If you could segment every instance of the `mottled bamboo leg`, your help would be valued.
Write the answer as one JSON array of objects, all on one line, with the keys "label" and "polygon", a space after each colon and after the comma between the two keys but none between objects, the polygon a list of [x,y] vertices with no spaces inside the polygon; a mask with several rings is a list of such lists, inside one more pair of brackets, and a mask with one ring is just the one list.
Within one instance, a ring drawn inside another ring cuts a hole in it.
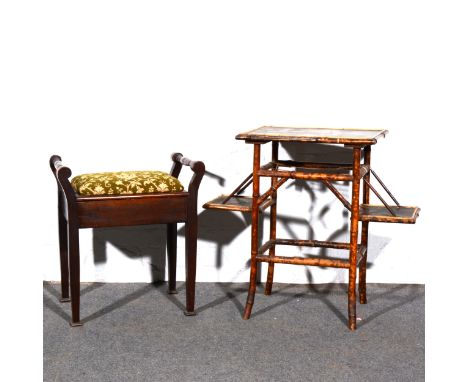
[{"label": "mottled bamboo leg", "polygon": [[361,148],[356,146],[353,150],[353,171],[352,194],[351,224],[350,233],[350,247],[349,260],[350,264],[349,273],[348,296],[348,326],[350,330],[356,330],[356,267],[358,243],[359,215],[359,200],[360,178],[360,154]]},{"label": "mottled bamboo leg", "polygon": [[[369,222],[362,222],[361,241],[361,246],[365,247],[365,253],[360,263],[359,268],[359,300],[361,304],[367,304],[366,283],[367,254],[368,246],[368,232]],[[369,199],[370,193],[369,186],[365,181],[363,184],[363,204],[369,204],[370,197]],[[364,164],[369,165],[370,167],[371,155],[371,146],[366,146],[364,149]],[[370,180],[370,172],[363,177],[368,181]]]},{"label": "mottled bamboo leg", "polygon": [[250,281],[247,299],[243,317],[246,320],[250,318],[255,296],[256,288],[257,264],[256,258],[258,250],[258,217],[259,211],[258,207],[259,187],[259,179],[258,172],[260,165],[260,144],[254,144],[253,176],[253,187],[252,210],[251,244],[251,260]]},{"label": "mottled bamboo leg", "polygon": [[197,246],[197,217],[196,204],[191,203],[189,206],[189,213],[186,225],[185,245],[186,251],[185,250],[186,262],[186,311],[183,313],[188,316],[192,316],[196,314],[195,309],[195,292],[196,270]]},{"label": "mottled bamboo leg", "polygon": [[177,254],[177,223],[171,223],[167,225],[167,238],[166,242],[167,248],[168,274],[168,294],[177,294],[176,285],[176,276]]},{"label": "mottled bamboo leg", "polygon": [[77,224],[69,216],[68,229],[68,247],[69,251],[70,273],[71,308],[72,312],[72,317],[70,323],[71,326],[81,326],[80,317],[80,265],[79,242],[79,230]]},{"label": "mottled bamboo leg", "polygon": [[[270,208],[270,240],[276,240],[276,231],[277,209],[277,192],[275,192],[270,196],[274,202]],[[269,263],[267,277],[264,294],[269,295],[271,294],[274,272],[274,263]],[[272,161],[274,162],[278,160],[278,142],[272,142]],[[275,257],[275,244],[269,250],[269,257]],[[274,187],[277,183],[277,178],[272,176],[271,181],[271,187]]]},{"label": "mottled bamboo leg", "polygon": [[69,270],[68,253],[67,221],[64,215],[63,206],[63,196],[60,190],[59,193],[58,217],[59,239],[60,262],[61,276],[61,295],[60,302],[69,302],[70,300]]}]

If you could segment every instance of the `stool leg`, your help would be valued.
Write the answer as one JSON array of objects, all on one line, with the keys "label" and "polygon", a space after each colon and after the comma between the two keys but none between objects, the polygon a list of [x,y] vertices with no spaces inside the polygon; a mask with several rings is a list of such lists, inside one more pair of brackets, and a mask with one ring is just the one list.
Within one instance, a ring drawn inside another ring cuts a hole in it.
[{"label": "stool leg", "polygon": [[195,315],[195,292],[196,270],[197,244],[197,221],[196,202],[194,206],[189,206],[188,218],[186,224],[186,233],[185,237],[186,255],[186,311],[183,313],[188,316]]},{"label": "stool leg", "polygon": [[61,295],[60,302],[70,302],[69,283],[69,274],[68,251],[67,222],[64,215],[63,206],[63,197],[60,191],[59,196],[58,218],[59,238],[60,263],[61,275]]},{"label": "stool leg", "polygon": [[258,170],[260,166],[260,144],[254,144],[253,178],[253,187],[252,210],[252,220],[251,243],[251,253],[250,276],[250,281],[247,299],[243,315],[243,319],[246,320],[250,318],[255,296],[257,279],[257,268],[258,264],[256,258],[258,251],[258,213],[259,181]]},{"label": "stool leg", "polygon": [[176,285],[176,276],[177,254],[177,223],[171,223],[167,225],[167,248],[168,270],[168,294],[177,294]]},{"label": "stool leg", "polygon": [[349,260],[350,264],[349,273],[348,296],[348,326],[350,330],[356,330],[356,266],[357,258],[358,240],[359,218],[359,201],[360,179],[360,156],[361,148],[356,146],[353,150],[353,172],[352,195],[351,221],[350,236],[350,249]]},{"label": "stool leg", "polygon": [[76,223],[69,221],[68,226],[68,243],[70,267],[70,279],[71,301],[72,318],[70,324],[72,326],[81,326],[80,317],[80,266],[79,243],[79,231]]}]

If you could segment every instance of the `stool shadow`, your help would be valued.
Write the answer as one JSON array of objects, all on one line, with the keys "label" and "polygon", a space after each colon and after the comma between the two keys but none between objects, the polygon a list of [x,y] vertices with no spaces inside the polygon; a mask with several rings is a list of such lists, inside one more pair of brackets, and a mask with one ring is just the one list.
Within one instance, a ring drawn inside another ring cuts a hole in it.
[{"label": "stool shadow", "polygon": [[112,303],[86,317],[82,319],[83,323],[88,322],[105,315],[130,303],[138,299],[152,290],[152,289],[157,288],[163,285],[163,282],[155,282],[157,283],[148,284],[141,288]]},{"label": "stool shadow", "polygon": [[[212,210],[213,209],[204,209],[198,216],[198,240],[210,242],[216,244],[215,265],[216,269],[221,269],[223,265],[223,248],[229,245],[247,228],[251,226],[251,219],[250,214],[237,212]],[[177,232],[178,235],[184,237],[185,235],[185,224]]]},{"label": "stool shadow", "polygon": [[116,248],[123,254],[132,259],[147,259],[151,269],[151,281],[154,283],[164,281],[165,277],[166,257],[166,228],[164,224],[158,225],[151,225],[124,227],[98,228],[93,228],[93,242],[94,264],[102,264],[107,262],[107,247],[109,244]]},{"label": "stool shadow", "polygon": [[[159,291],[166,296],[170,296],[165,292],[164,283],[162,282],[154,282],[156,283],[147,284],[143,287],[119,299],[82,319],[83,324],[84,323],[91,321],[97,318],[101,317],[134,301],[146,294],[155,289]],[[64,305],[56,302],[60,297],[60,291],[50,283],[44,283],[44,288],[48,294],[52,295],[55,299],[52,299],[44,293],[43,296],[43,305],[51,311],[68,322],[69,322],[72,316],[63,309]],[[105,283],[91,283],[81,290],[82,292],[87,293],[98,288],[102,287]],[[186,307],[181,304],[183,311]],[[164,289],[164,293],[160,291]]]},{"label": "stool shadow", "polygon": [[[43,306],[47,308],[54,313],[68,322],[71,318],[71,315],[67,314],[64,310],[62,304],[57,302],[61,297],[59,290],[55,288],[53,284],[48,282],[43,282],[43,287],[48,293],[54,297],[54,299],[52,299],[43,292]],[[58,288],[60,288],[60,284],[57,284]]]},{"label": "stool shadow", "polygon": [[[247,291],[248,286],[239,288],[232,288],[232,285],[238,283],[214,283],[224,294],[223,296],[219,297],[214,300],[195,309],[197,314],[199,314],[211,308],[213,308],[224,303],[228,301],[232,301],[236,307],[240,314],[242,314],[244,308],[242,304],[238,299],[237,296]],[[176,306],[181,312],[185,311],[185,306],[178,296],[179,295],[169,294],[159,291],[163,296]],[[183,290],[184,283],[179,287]]]},{"label": "stool shadow", "polygon": [[248,288],[248,284],[244,287],[238,287],[234,288],[233,286],[239,283],[216,283],[215,285],[225,294],[213,301],[202,306],[196,311],[200,312],[200,313],[230,300],[235,306],[239,313],[242,314],[244,309],[244,305],[239,301],[238,296],[247,292]]},{"label": "stool shadow", "polygon": [[[67,314],[63,309],[64,305],[63,303],[58,303],[61,297],[60,288],[60,283],[43,282],[43,287],[48,293],[54,297],[54,300],[45,294],[43,294],[43,305],[56,314],[61,317],[67,322],[71,320],[71,315]],[[80,296],[82,296],[105,285],[103,284],[105,283],[95,282],[80,288]],[[55,284],[58,287],[54,287]]]},{"label": "stool shadow", "polygon": [[166,254],[166,224],[160,224],[158,225],[148,225],[124,227],[98,228],[93,228],[93,251],[95,264],[102,264],[107,262],[107,247],[109,244],[116,248],[123,254],[132,259],[136,259],[147,260],[150,267],[151,277],[151,283],[138,290],[86,317],[82,321],[87,322],[104,315],[129,303],[141,297],[154,288],[159,289],[165,282]]},{"label": "stool shadow", "polygon": [[[143,259],[148,258],[149,264],[151,268],[151,283],[144,287],[94,313],[87,317],[82,319],[83,322],[87,322],[119,308],[140,297],[153,288],[161,286],[164,282],[165,277],[166,255],[166,230],[165,225],[147,225],[145,226],[117,227],[109,228],[97,228],[93,229],[93,252],[95,264],[102,264],[107,262],[107,246],[110,244],[128,257],[134,259]],[[56,303],[49,297],[44,294],[44,305],[52,311],[67,321],[71,318],[64,310],[62,304]],[[80,290],[80,296],[83,296],[104,285],[104,283],[98,282],[88,284]],[[44,283],[44,288],[59,301],[61,296],[59,290],[55,289],[50,283]]]},{"label": "stool shadow", "polygon": [[[239,301],[238,297],[243,294],[247,294],[249,283],[241,283],[221,282],[213,284],[224,294],[214,300],[202,305],[196,309],[197,314],[201,313],[211,308],[213,308],[226,302],[231,301],[235,306],[241,317],[244,310],[244,304]],[[164,294],[164,296],[182,311],[185,311],[185,306],[176,295],[172,295]],[[294,287],[296,285],[290,284],[283,284],[281,291],[283,291]],[[261,310],[262,313],[272,309],[279,304],[275,304],[270,307]],[[253,313],[252,317],[256,315]],[[262,289],[261,285],[259,289]]]},{"label": "stool shadow", "polygon": [[[157,290],[178,307],[181,311],[185,311],[185,306],[176,295],[169,295],[159,286],[165,281],[166,251],[166,225],[148,225],[141,226],[106,228],[93,229],[93,248],[95,264],[104,264],[107,260],[107,247],[109,243],[131,259],[143,258],[149,258],[152,274],[152,285],[135,292],[125,298],[118,301],[83,319],[84,322],[98,317],[122,306],[138,298],[155,286]],[[215,267],[219,270],[223,265],[222,251],[224,246],[228,245],[251,224],[250,214],[235,213],[204,210],[198,215],[198,240],[216,243]],[[199,308],[195,311],[200,312],[211,307],[230,299],[235,299],[235,295],[230,295],[214,302],[209,306]],[[179,224],[178,235],[185,236],[185,224]],[[185,247],[180,245],[177,251],[179,259],[184,253]],[[185,283],[178,284],[177,289],[184,288]],[[259,228],[259,236],[262,237],[262,230]],[[236,301],[239,309],[241,303]],[[216,284],[221,288],[221,283]],[[197,255],[200,256],[200,250]]]},{"label": "stool shadow", "polygon": [[[83,320],[91,320],[109,312],[141,296],[153,287],[161,285],[165,278],[166,254],[166,229],[163,225],[143,226],[93,229],[93,238],[94,260],[95,264],[107,262],[107,246],[111,244],[131,259],[149,257],[152,270],[152,281],[153,285],[133,293],[124,299],[116,302]],[[211,242],[216,244],[215,266],[219,270],[223,265],[223,247],[229,244],[251,224],[250,214],[245,214],[204,210],[198,215],[198,240]],[[181,311],[185,311],[185,306],[177,295],[167,294],[163,288],[157,288],[157,291],[179,308]],[[198,313],[229,299],[234,300],[235,296],[226,291],[227,295],[206,306],[195,309]],[[185,224],[179,224],[178,235],[185,237]],[[178,246],[178,257],[182,256],[185,250],[185,246]],[[182,290],[186,283],[177,283],[177,289]],[[240,301],[236,304],[240,309]],[[258,233],[262,236],[261,228]],[[222,283],[217,283],[220,288]],[[200,256],[200,249],[197,254]]]}]

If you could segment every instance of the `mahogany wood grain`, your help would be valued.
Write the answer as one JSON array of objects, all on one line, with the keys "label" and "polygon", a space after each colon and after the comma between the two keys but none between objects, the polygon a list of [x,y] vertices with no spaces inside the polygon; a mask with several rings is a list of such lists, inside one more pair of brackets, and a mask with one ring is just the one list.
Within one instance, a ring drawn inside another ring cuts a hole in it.
[{"label": "mahogany wood grain", "polygon": [[187,217],[187,207],[189,192],[184,193],[167,193],[155,195],[146,195],[142,197],[131,197],[115,198],[111,197],[89,198],[83,198],[77,197],[76,206],[80,228],[92,228],[156,224],[185,222]]}]

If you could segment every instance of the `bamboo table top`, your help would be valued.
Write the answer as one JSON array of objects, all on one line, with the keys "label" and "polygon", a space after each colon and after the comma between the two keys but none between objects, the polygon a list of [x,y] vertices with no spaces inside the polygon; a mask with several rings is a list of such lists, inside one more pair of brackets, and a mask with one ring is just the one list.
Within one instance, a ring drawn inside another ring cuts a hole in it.
[{"label": "bamboo table top", "polygon": [[237,135],[236,139],[241,140],[263,142],[273,141],[292,142],[314,142],[319,143],[342,144],[372,145],[376,143],[378,138],[383,137],[389,132],[387,130],[377,129],[367,129],[323,128],[310,128],[288,127],[265,126],[243,133]]}]

